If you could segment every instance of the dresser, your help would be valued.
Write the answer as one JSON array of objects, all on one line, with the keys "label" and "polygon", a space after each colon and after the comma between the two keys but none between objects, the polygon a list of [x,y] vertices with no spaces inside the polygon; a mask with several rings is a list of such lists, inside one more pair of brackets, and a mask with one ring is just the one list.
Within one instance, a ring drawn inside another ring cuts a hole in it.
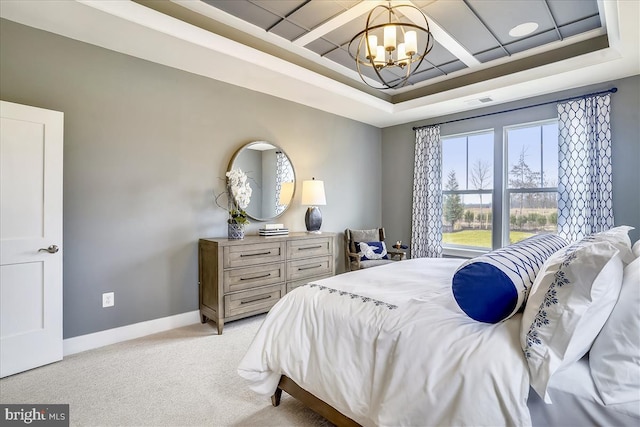
[{"label": "dresser", "polygon": [[281,297],[295,288],[314,280],[335,275],[334,260],[334,233],[311,234],[302,232],[281,236],[246,236],[241,240],[230,240],[226,238],[205,238],[199,240],[199,304],[201,320],[204,324],[209,318],[217,324],[218,335],[222,333],[224,323],[261,313],[267,312]]}]

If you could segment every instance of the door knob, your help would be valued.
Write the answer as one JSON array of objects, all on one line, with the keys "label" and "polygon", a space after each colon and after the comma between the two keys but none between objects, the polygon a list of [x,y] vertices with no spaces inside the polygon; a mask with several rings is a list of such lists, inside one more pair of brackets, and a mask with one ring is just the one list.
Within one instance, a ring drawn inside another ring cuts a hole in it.
[{"label": "door knob", "polygon": [[59,251],[59,247],[56,245],[51,245],[47,248],[41,248],[37,251],[39,252],[44,251],[54,254],[52,253],[56,253]]}]

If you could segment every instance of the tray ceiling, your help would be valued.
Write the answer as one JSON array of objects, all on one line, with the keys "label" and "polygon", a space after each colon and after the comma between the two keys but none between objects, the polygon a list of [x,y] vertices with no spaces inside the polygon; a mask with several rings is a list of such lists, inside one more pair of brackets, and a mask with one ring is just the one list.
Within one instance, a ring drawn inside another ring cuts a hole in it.
[{"label": "tray ceiling", "polygon": [[[412,4],[422,10],[428,18],[436,40],[426,59],[409,81],[411,85],[453,75],[458,71],[478,68],[483,65],[556,42],[553,49],[558,49],[566,39],[580,35],[587,40],[605,34],[597,0],[416,0],[412,2],[392,2]],[[281,38],[292,45],[303,47],[319,57],[328,59],[335,70],[357,72],[353,58],[349,55],[348,46],[353,36],[364,28],[369,11],[377,4],[388,2],[348,0],[278,0],[274,1],[256,0],[202,0],[208,5]],[[537,23],[537,29],[525,36],[510,36],[510,30],[522,24]],[[394,68],[382,70],[385,79],[392,82],[402,77],[402,70]],[[375,81],[376,75],[372,69],[364,68],[365,75]],[[595,50],[603,45],[592,42],[591,47]],[[382,16],[377,21],[385,22]]]},{"label": "tray ceiling", "polygon": [[[377,0],[163,0],[112,1],[108,0],[25,1],[3,0],[0,14],[3,18],[165,65],[268,94],[381,127],[442,115],[640,74],[640,34],[637,23],[640,18],[640,2],[623,0],[422,0],[395,2],[413,4],[427,15],[436,44],[407,86],[397,89],[375,90],[363,83],[347,50],[350,39],[364,27],[367,14],[377,4],[388,4]],[[533,33],[515,38],[508,34],[513,28],[533,21],[538,25]]]}]

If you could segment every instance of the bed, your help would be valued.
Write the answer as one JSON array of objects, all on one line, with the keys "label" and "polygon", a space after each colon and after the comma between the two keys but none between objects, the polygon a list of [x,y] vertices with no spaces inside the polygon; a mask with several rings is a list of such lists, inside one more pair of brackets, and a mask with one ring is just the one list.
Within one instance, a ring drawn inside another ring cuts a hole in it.
[{"label": "bed", "polygon": [[640,422],[640,402],[632,401],[614,405],[605,405],[598,393],[590,373],[589,360],[586,356],[565,370],[561,371],[553,380],[550,391],[553,401],[552,405],[545,404],[541,398],[531,389],[528,404],[534,426],[638,426]]},{"label": "bed", "polygon": [[[452,276],[463,266],[464,260],[419,258],[393,263],[371,269],[346,273],[302,286],[288,294],[272,308],[240,364],[238,372],[255,392],[272,397],[273,405],[278,404],[283,389],[337,425],[387,426],[411,425],[551,425],[560,418],[554,418],[559,405],[549,405],[530,395],[530,371],[522,346],[522,309],[505,320],[493,324],[475,321],[462,311],[451,291]],[[563,406],[569,404],[564,394],[577,395],[566,378],[558,385],[555,377],[548,385],[548,394],[561,400]],[[625,424],[630,421],[640,422],[640,404],[628,403],[618,418],[599,418]],[[580,384],[587,383],[584,370],[577,369],[568,377]],[[575,406],[579,410],[590,397],[587,392]],[[594,407],[605,407],[601,401],[590,399]]]}]

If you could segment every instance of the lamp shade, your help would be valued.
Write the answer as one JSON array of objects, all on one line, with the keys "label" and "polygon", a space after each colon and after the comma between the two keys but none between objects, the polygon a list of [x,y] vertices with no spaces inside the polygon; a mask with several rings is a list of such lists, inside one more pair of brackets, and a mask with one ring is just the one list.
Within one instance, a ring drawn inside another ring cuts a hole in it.
[{"label": "lamp shade", "polygon": [[301,203],[302,205],[315,206],[326,205],[326,200],[323,181],[313,179],[303,181],[302,186],[302,198]]},{"label": "lamp shade", "polygon": [[291,201],[293,195],[294,189],[294,184],[293,180],[288,182],[283,182],[281,185],[279,197],[279,205],[288,205]]}]

